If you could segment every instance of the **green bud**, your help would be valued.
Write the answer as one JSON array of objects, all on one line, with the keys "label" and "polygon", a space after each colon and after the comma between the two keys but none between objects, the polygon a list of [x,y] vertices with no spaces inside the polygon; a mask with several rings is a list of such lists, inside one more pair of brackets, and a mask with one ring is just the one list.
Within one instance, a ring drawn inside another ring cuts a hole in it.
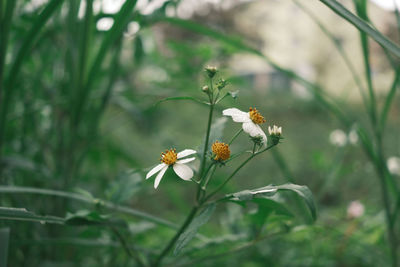
[{"label": "green bud", "polygon": [[209,87],[206,85],[202,87],[202,91],[206,93],[210,92],[209,91]]},{"label": "green bud", "polygon": [[209,78],[213,78],[217,72],[218,71],[216,67],[214,66],[207,66],[205,69],[205,71],[207,74]]},{"label": "green bud", "polygon": [[218,90],[222,90],[228,83],[226,80],[222,79],[220,79],[217,83],[216,85]]}]

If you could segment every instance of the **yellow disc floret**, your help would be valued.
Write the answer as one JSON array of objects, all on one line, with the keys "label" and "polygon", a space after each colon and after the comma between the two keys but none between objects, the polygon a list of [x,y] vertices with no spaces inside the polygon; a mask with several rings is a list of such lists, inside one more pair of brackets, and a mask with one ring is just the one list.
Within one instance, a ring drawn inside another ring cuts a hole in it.
[{"label": "yellow disc floret", "polygon": [[176,163],[177,159],[177,156],[176,149],[172,149],[168,150],[164,151],[166,152],[161,153],[161,162],[162,162],[168,165],[172,165]]},{"label": "yellow disc floret", "polygon": [[256,108],[254,108],[250,107],[249,110],[250,119],[256,124],[261,124],[266,122],[266,121],[262,115],[258,112]]},{"label": "yellow disc floret", "polygon": [[215,155],[214,161],[215,160],[225,160],[229,159],[230,155],[230,152],[229,145],[224,143],[219,143],[221,142],[217,141],[212,145],[212,150]]}]

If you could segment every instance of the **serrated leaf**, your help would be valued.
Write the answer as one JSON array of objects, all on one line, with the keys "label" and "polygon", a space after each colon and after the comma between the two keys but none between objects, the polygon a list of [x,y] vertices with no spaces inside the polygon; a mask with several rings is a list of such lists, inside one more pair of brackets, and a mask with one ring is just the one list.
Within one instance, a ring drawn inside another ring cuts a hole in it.
[{"label": "serrated leaf", "polygon": [[199,228],[206,223],[207,223],[215,209],[216,205],[217,204],[214,203],[207,205],[197,217],[196,216],[186,230],[179,237],[176,244],[174,251],[174,255],[177,255],[195,236]]}]

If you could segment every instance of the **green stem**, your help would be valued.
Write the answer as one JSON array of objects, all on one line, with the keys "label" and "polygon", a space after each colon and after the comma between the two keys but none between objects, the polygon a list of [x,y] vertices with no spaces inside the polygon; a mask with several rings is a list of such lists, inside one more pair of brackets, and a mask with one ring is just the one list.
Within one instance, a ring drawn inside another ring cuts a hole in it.
[{"label": "green stem", "polygon": [[229,145],[233,144],[232,143],[240,134],[240,133],[244,132],[243,131],[242,127],[231,139],[228,144]]},{"label": "green stem", "polygon": [[206,176],[206,179],[202,187],[202,191],[206,192],[205,191],[209,182],[214,174],[216,169],[216,165],[214,163],[213,168],[210,175]]},{"label": "green stem", "polygon": [[168,244],[163,250],[155,261],[153,266],[155,267],[160,266],[161,262],[163,259],[169,252],[175,244],[179,237],[186,229],[189,225],[195,216],[198,210],[201,206],[194,206],[184,222],[180,228]]},{"label": "green stem", "polygon": [[111,210],[124,213],[133,216],[138,217],[162,225],[166,226],[172,229],[178,229],[178,227],[174,224],[161,218],[156,217],[150,214],[124,206],[118,205],[111,202],[95,198],[88,197],[80,194],[62,191],[45,189],[34,188],[30,187],[4,186],[0,186],[0,193],[10,193],[14,194],[23,193],[44,195],[61,197],[70,199],[94,205],[102,206]]},{"label": "green stem", "polygon": [[111,227],[112,231],[114,232],[121,244],[124,249],[129,256],[130,257],[134,259],[138,265],[139,266],[143,267],[146,266],[143,261],[142,261],[138,252],[130,248],[122,234],[119,232],[117,228],[113,227]]},{"label": "green stem", "polygon": [[217,193],[234,177],[238,171],[248,163],[251,159],[260,154],[270,149],[278,144],[279,143],[274,143],[262,150],[254,153],[243,162],[242,163],[242,164],[237,167],[234,171],[220,186],[207,196],[205,197],[201,203],[204,203]]}]

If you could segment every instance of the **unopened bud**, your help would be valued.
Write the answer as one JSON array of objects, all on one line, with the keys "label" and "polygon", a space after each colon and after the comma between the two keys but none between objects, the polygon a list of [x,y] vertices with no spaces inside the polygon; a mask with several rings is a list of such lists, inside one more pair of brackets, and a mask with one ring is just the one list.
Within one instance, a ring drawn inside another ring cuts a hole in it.
[{"label": "unopened bud", "polygon": [[217,72],[218,71],[216,67],[214,66],[207,66],[205,69],[206,72],[209,78],[213,78]]},{"label": "unopened bud", "polygon": [[222,90],[228,83],[226,80],[222,79],[220,79],[217,84],[217,88],[218,90]]},{"label": "unopened bud", "polygon": [[209,87],[206,85],[202,87],[202,91],[206,93],[210,92],[209,91]]}]

